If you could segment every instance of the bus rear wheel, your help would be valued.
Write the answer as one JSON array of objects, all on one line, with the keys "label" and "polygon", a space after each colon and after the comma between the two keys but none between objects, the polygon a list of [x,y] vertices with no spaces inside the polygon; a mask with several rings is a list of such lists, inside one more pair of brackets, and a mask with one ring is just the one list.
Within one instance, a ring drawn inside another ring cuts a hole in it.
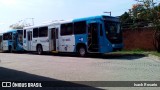
[{"label": "bus rear wheel", "polygon": [[40,45],[37,46],[37,51],[38,55],[42,55],[43,51],[42,46]]},{"label": "bus rear wheel", "polygon": [[80,47],[78,50],[78,54],[81,58],[82,57],[86,56],[86,48],[84,47]]}]

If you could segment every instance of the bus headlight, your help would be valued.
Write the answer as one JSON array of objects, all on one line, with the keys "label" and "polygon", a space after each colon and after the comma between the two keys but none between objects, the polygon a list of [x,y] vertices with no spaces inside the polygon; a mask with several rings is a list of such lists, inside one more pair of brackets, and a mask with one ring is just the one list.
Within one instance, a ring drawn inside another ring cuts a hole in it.
[{"label": "bus headlight", "polygon": [[117,45],[113,44],[112,43],[112,47],[115,47]]}]

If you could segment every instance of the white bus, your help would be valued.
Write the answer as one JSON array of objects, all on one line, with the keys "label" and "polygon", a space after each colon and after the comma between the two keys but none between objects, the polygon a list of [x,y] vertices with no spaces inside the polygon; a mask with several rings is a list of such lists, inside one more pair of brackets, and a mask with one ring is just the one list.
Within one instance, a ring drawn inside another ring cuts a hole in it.
[{"label": "white bus", "polygon": [[48,24],[37,26],[25,27],[24,30],[23,34],[24,32],[23,43],[23,47],[26,51],[37,52],[38,54],[42,54],[44,52],[58,52],[59,50],[58,44],[59,44],[58,40],[59,34],[60,22],[64,22],[62,21],[58,22],[55,22]]}]

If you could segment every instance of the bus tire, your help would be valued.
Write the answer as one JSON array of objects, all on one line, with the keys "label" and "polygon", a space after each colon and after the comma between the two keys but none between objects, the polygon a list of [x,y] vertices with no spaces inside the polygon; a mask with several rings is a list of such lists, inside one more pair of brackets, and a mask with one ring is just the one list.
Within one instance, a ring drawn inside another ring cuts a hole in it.
[{"label": "bus tire", "polygon": [[37,51],[38,55],[42,55],[43,54],[43,50],[41,45],[38,45],[37,47]]},{"label": "bus tire", "polygon": [[81,58],[82,57],[86,56],[87,52],[86,53],[86,48],[84,46],[80,46],[78,49],[78,54]]},{"label": "bus tire", "polygon": [[12,53],[12,48],[13,47],[9,46],[9,53]]}]

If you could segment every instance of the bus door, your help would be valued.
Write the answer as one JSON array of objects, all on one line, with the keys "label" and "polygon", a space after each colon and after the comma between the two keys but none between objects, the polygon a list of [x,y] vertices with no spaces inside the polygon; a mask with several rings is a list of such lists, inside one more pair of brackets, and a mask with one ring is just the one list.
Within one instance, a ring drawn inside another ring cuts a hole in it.
[{"label": "bus door", "polygon": [[18,34],[17,33],[13,33],[13,50],[16,50],[17,48],[17,44]]},{"label": "bus door", "polygon": [[2,49],[2,39],[3,41],[2,35],[0,35],[0,52]]},{"label": "bus door", "polygon": [[27,31],[27,50],[30,51],[31,51],[31,46],[32,48],[31,44],[32,46],[32,31]]},{"label": "bus door", "polygon": [[106,41],[105,43],[106,38],[105,40],[106,36],[104,35],[104,31],[103,22],[100,22],[99,27],[99,51],[103,53],[104,52],[106,52],[106,48],[108,48],[107,45]]},{"label": "bus door", "polygon": [[51,51],[58,51],[58,42],[59,44],[58,39],[58,28],[52,28],[51,31],[51,39],[50,43],[51,41],[50,45]]},{"label": "bus door", "polygon": [[99,38],[98,36],[99,32],[98,34],[99,30],[99,23],[95,22],[91,22],[93,23],[88,23],[88,51],[91,52],[98,52],[99,50]]}]

